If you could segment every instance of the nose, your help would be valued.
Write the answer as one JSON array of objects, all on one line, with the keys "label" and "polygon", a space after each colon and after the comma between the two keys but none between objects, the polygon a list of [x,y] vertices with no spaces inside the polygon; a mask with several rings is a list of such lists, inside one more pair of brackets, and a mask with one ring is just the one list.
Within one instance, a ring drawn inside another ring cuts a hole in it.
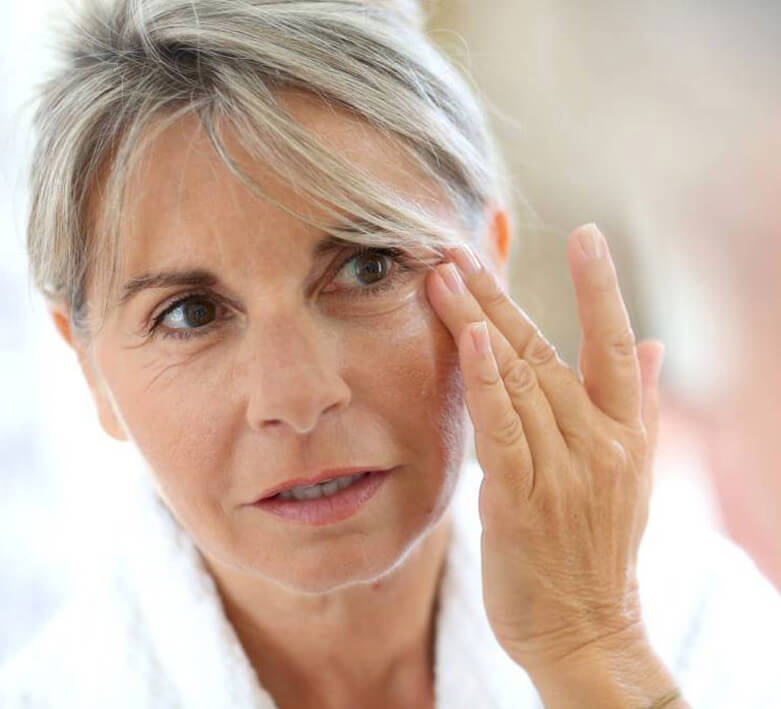
[{"label": "nose", "polygon": [[287,427],[298,433],[309,433],[316,427],[321,415],[329,411],[336,411],[347,406],[351,397],[350,389],[340,374],[341,355],[338,351],[339,341],[335,334],[310,320],[285,317],[270,323],[267,319],[251,336],[244,368],[246,381],[242,383],[247,393],[247,421],[253,430],[262,431]]}]

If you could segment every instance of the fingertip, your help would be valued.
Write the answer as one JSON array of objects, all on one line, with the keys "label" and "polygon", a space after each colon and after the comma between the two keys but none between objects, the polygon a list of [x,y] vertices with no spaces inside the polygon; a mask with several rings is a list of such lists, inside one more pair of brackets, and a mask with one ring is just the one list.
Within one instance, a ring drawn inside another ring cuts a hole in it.
[{"label": "fingertip", "polygon": [[451,293],[440,271],[437,267],[432,267],[425,276],[427,295],[430,302],[437,308],[444,308],[447,302],[447,296]]},{"label": "fingertip", "polygon": [[650,361],[649,365],[654,385],[658,382],[663,364],[665,353],[665,346],[663,342],[659,341],[653,341],[652,353],[649,357]]},{"label": "fingertip", "polygon": [[486,322],[483,320],[470,325],[470,332],[472,339],[472,343],[475,354],[482,357],[491,354],[491,349],[490,338]]},{"label": "fingertip", "polygon": [[643,382],[643,389],[647,391],[655,392],[658,387],[659,379],[664,357],[665,347],[663,342],[655,340],[648,340],[641,343],[637,346],[637,354]]},{"label": "fingertip", "polygon": [[658,349],[659,351],[656,372],[658,377],[664,363],[666,348],[664,342],[659,342],[658,345],[659,345]]},{"label": "fingertip", "polygon": [[591,222],[580,226],[574,229],[567,240],[567,253],[573,275],[578,275],[582,272],[587,273],[603,262],[611,263],[606,239],[595,223]]},{"label": "fingertip", "polygon": [[575,229],[570,236],[569,243],[569,248],[573,256],[575,256],[581,261],[591,261],[599,259],[603,257],[607,251],[607,244],[604,236],[597,225],[592,221],[587,224],[583,224]]}]

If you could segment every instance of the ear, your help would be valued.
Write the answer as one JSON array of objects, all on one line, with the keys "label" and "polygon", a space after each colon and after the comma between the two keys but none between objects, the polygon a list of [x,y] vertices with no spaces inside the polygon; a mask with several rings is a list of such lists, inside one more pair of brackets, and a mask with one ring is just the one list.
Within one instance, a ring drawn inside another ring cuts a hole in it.
[{"label": "ear", "polygon": [[50,315],[58,332],[65,341],[75,352],[96,406],[100,424],[104,431],[113,438],[122,441],[128,438],[114,408],[107,390],[103,384],[102,380],[93,360],[92,353],[83,340],[72,329],[69,311],[64,304],[56,302],[48,302],[47,306]]},{"label": "ear", "polygon": [[488,232],[487,242],[489,250],[488,254],[492,265],[506,282],[511,236],[511,225],[507,210],[500,203],[492,202],[486,208],[486,220]]}]

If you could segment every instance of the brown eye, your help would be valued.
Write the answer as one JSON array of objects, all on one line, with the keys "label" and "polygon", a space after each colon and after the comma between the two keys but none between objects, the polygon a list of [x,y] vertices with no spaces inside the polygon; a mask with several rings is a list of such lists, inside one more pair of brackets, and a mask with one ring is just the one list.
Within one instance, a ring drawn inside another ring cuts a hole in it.
[{"label": "brown eye", "polygon": [[[391,291],[403,282],[404,277],[414,269],[407,262],[404,252],[397,248],[365,247],[352,252],[340,265],[334,283],[344,286],[335,292],[337,296],[348,298],[357,298],[379,296]],[[349,283],[344,283],[345,278]]]},{"label": "brown eye", "polygon": [[184,308],[185,314],[185,319],[194,327],[202,326],[209,323],[214,319],[216,311],[214,304],[206,301],[196,301],[198,300],[187,303]]},{"label": "brown eye", "polygon": [[216,305],[212,302],[201,297],[192,297],[174,304],[169,310],[160,317],[159,323],[170,329],[193,329],[205,326],[212,322],[216,315]]},{"label": "brown eye", "polygon": [[388,272],[388,268],[385,261],[386,257],[382,254],[369,252],[360,254],[352,259],[355,263],[354,271],[356,276],[366,284],[370,285],[379,281],[386,277]]}]

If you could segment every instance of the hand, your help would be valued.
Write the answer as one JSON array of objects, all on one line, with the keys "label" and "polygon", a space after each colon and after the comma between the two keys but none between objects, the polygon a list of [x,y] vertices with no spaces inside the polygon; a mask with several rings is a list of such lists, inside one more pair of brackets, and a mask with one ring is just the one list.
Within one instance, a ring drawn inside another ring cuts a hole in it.
[{"label": "hand", "polygon": [[[500,645],[516,661],[527,668],[554,663],[584,647],[644,635],[636,576],[637,551],[647,520],[658,415],[657,379],[663,353],[662,343],[650,341],[636,344],[606,242],[594,226],[575,229],[567,243],[567,253],[576,293],[577,309],[583,336],[579,362],[581,377],[565,364],[520,307],[502,289],[495,275],[485,267],[467,274],[468,255],[463,249],[447,250],[446,257],[458,263],[467,287],[461,295],[452,292],[440,275],[448,268],[458,273],[453,263],[440,264],[427,275],[428,299],[457,342],[469,414],[474,426],[477,457],[483,472],[479,498],[482,539],[483,598],[489,622]],[[473,333],[479,321],[486,321],[490,351],[482,355],[474,345]],[[598,254],[590,258],[582,245],[592,239]]]}]

